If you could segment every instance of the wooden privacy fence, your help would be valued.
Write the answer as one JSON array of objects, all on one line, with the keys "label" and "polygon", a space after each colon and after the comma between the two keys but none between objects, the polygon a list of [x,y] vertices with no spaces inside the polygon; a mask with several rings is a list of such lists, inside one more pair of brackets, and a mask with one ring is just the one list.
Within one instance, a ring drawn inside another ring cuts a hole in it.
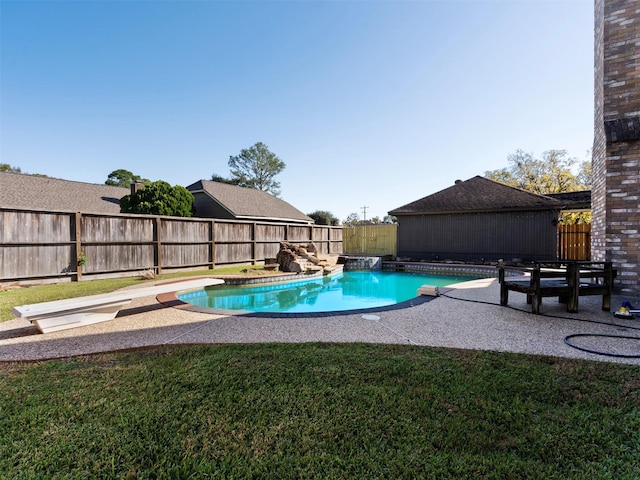
[{"label": "wooden privacy fence", "polygon": [[343,237],[344,253],[349,254],[382,255],[397,256],[397,224],[384,224],[380,225],[362,225],[343,227],[342,233]]},{"label": "wooden privacy fence", "polygon": [[313,242],[322,254],[342,254],[342,227],[194,218],[166,217],[142,215],[115,215],[4,209],[0,209],[0,283],[27,280],[67,279],[75,280],[134,275],[146,270],[157,272],[202,268],[213,268],[217,265],[234,264],[253,264],[276,256],[281,240],[296,243]]},{"label": "wooden privacy fence", "polygon": [[558,260],[565,260],[588,261],[591,259],[591,224],[578,224],[576,225],[558,225]]}]

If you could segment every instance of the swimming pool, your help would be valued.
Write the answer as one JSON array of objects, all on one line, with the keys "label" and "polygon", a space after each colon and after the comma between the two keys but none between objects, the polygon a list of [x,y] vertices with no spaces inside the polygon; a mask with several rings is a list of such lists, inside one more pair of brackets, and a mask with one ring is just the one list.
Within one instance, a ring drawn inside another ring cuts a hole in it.
[{"label": "swimming pool", "polygon": [[221,286],[179,294],[177,299],[196,306],[215,309],[261,313],[315,313],[349,311],[391,306],[416,298],[418,288],[423,285],[429,285],[441,287],[479,278],[474,276],[432,275],[371,270],[372,271],[346,271],[339,274],[283,283],[245,286]]}]

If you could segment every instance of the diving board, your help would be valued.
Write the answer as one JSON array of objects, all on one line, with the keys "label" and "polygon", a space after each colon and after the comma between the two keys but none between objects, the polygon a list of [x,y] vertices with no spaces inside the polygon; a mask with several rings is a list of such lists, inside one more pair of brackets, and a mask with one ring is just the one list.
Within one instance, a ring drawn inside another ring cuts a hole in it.
[{"label": "diving board", "polygon": [[120,310],[135,298],[154,296],[165,293],[198,289],[221,284],[225,280],[213,278],[198,278],[157,284],[153,286],[120,290],[110,293],[86,296],[18,306],[13,307],[12,312],[20,318],[24,318],[33,324],[43,333],[52,332],[89,325],[114,319]]}]

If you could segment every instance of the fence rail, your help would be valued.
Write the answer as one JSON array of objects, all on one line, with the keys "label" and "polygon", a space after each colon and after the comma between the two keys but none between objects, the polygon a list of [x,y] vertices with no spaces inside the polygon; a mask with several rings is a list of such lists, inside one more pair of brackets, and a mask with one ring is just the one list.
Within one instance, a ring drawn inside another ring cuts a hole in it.
[{"label": "fence rail", "polygon": [[342,254],[342,227],[194,218],[187,218],[121,214],[115,215],[10,209],[1,208],[0,213],[0,283],[28,280],[66,279],[79,280],[134,275],[146,270],[153,270],[157,273],[198,268],[213,268],[218,265],[254,264],[276,256],[281,240],[296,243],[313,242],[322,254]]}]

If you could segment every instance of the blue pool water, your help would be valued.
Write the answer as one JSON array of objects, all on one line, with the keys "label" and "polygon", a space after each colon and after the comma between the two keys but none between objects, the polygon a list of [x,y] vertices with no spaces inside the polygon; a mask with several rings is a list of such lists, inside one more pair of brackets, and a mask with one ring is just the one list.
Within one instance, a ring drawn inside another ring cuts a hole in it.
[{"label": "blue pool water", "polygon": [[441,287],[478,278],[470,276],[432,275],[377,271],[347,271],[334,276],[320,277],[299,281],[243,286],[218,286],[177,295],[179,300],[201,307],[207,307],[215,309],[278,313],[312,313],[355,310],[389,306],[415,298],[419,287],[423,285],[429,285]]}]

